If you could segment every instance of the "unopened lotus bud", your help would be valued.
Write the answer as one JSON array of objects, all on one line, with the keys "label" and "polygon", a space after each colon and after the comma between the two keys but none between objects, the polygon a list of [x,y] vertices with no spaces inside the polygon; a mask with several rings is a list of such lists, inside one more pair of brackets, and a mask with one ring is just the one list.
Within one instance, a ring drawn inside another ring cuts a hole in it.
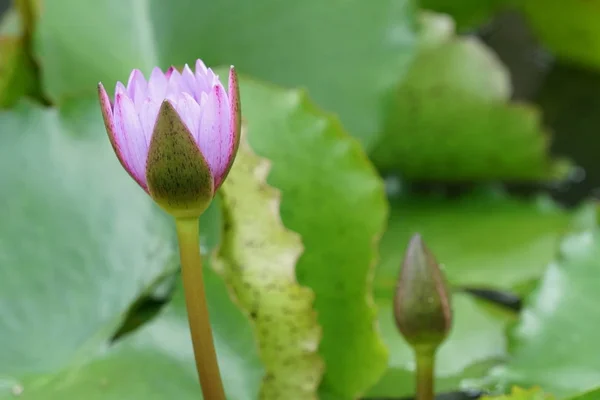
[{"label": "unopened lotus bud", "polygon": [[452,322],[451,302],[449,290],[444,276],[435,258],[423,241],[420,235],[416,234],[411,239],[406,251],[398,281],[394,301],[394,314],[397,326],[409,344],[418,351],[418,349],[427,349],[434,350],[443,342],[450,330]]},{"label": "unopened lotus bud", "polygon": [[99,83],[99,95],[102,113],[111,143],[120,162],[133,179],[164,209],[175,217],[197,217],[206,209],[231,168],[239,143],[241,114],[237,78],[234,68],[230,68],[228,94],[212,70],[206,67],[201,60],[197,60],[194,72],[186,65],[181,73],[172,67],[165,73],[156,67],[147,81],[139,70],[132,71],[126,87],[118,81],[113,105],[103,86]]}]

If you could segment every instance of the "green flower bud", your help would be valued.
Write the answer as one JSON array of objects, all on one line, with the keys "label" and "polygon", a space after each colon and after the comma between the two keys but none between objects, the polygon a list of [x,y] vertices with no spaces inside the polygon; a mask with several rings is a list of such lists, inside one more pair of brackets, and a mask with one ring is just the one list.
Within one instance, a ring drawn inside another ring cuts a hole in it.
[{"label": "green flower bud", "polygon": [[394,315],[398,329],[413,348],[434,350],[442,343],[449,333],[452,322],[452,317],[450,293],[444,276],[434,256],[426,246],[420,235],[416,234],[411,239],[407,249],[398,281],[394,301]]}]

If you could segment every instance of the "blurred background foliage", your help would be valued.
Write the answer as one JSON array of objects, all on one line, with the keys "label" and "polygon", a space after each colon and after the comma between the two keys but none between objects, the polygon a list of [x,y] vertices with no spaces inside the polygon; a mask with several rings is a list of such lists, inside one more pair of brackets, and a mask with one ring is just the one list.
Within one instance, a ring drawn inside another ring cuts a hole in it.
[{"label": "blurred background foliage", "polygon": [[[133,68],[180,66],[201,57],[213,68],[234,63],[242,75],[242,100],[251,148],[272,164],[267,180],[245,178],[246,185],[231,183],[203,218],[202,243],[207,263],[218,261],[206,271],[215,336],[230,399],[284,399],[271,388],[287,387],[286,399],[404,398],[412,395],[413,355],[394,327],[391,310],[393,288],[406,243],[411,234],[419,231],[443,265],[454,292],[455,325],[440,353],[437,366],[438,388],[449,399],[475,398],[481,394],[506,394],[502,400],[567,399],[597,399],[600,365],[593,352],[600,323],[600,262],[596,207],[600,178],[598,122],[600,112],[600,0],[389,0],[279,1],[105,0],[0,0],[0,221],[0,399],[192,399],[198,396],[187,332],[172,231],[168,221],[122,172],[108,145],[94,95],[99,80],[110,88]],[[233,229],[247,216],[230,200],[243,191],[256,197],[256,208],[279,199],[275,191],[261,198],[265,183],[281,192],[280,213],[267,223],[249,221],[257,237],[274,238],[284,228],[301,235],[303,253],[295,264],[295,274],[273,278],[274,265],[289,271],[287,255],[298,252],[298,242],[263,243],[270,251],[252,253],[256,238],[245,229]],[[247,262],[256,275],[241,283],[235,270]],[[210,257],[225,242],[237,250]],[[239,165],[252,164],[253,157],[242,152]],[[322,337],[312,337],[315,314]],[[512,385],[541,388],[511,392]]]}]

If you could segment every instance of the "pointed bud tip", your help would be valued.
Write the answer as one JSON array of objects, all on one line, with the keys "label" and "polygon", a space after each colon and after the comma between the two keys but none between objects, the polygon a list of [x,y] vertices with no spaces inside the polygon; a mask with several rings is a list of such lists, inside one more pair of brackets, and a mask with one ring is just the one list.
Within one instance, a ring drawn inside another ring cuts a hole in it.
[{"label": "pointed bud tip", "polygon": [[408,244],[399,277],[394,300],[394,316],[399,330],[410,344],[414,346],[435,348],[441,344],[446,337],[451,327],[452,318],[450,293],[444,276],[434,256],[428,248],[420,234],[414,234]]}]

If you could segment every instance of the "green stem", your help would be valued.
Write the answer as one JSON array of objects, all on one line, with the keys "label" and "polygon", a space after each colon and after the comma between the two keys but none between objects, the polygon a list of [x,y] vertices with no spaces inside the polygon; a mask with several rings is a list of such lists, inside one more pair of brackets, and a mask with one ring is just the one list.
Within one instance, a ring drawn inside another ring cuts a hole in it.
[{"label": "green stem", "polygon": [[199,223],[197,218],[177,218],[176,225],[182,269],[183,282],[188,316],[197,370],[199,377],[204,400],[225,400],[225,396],[215,350],[206,299],[199,243]]},{"label": "green stem", "polygon": [[416,400],[434,400],[434,381],[435,349],[428,348],[424,349],[416,349],[415,352],[417,373],[416,374]]}]

